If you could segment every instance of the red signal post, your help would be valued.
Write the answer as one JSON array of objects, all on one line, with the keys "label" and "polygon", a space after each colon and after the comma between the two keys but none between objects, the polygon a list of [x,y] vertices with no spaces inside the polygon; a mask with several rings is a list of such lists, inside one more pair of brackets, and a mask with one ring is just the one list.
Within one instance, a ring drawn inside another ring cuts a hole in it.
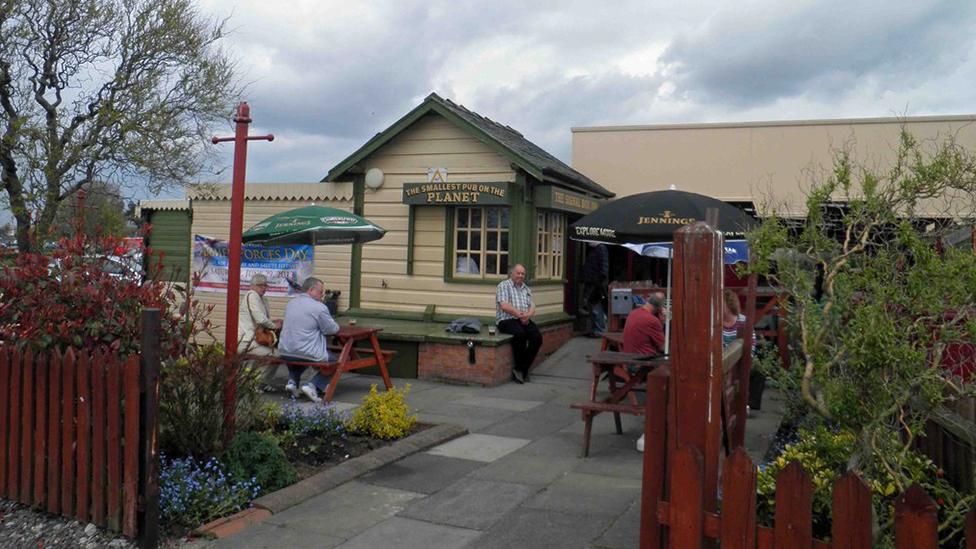
[{"label": "red signal post", "polygon": [[274,141],[274,135],[248,136],[248,126],[251,122],[249,105],[244,101],[238,105],[235,117],[236,127],[235,137],[212,137],[213,144],[234,141],[235,145],[232,188],[231,219],[229,242],[227,302],[225,327],[225,355],[227,359],[224,389],[224,418],[223,431],[225,442],[229,443],[234,434],[236,386],[234,382],[236,367],[234,357],[237,351],[238,311],[239,313],[242,235],[247,147],[247,141],[254,140]]}]

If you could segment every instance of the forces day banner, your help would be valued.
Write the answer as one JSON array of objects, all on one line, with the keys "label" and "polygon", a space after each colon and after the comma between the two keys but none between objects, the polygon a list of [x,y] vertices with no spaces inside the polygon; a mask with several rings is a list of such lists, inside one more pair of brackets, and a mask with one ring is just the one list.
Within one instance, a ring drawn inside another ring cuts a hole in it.
[{"label": "forces day banner", "polygon": [[[313,274],[313,261],[314,247],[310,245],[275,245],[243,244],[242,249],[241,280],[241,291],[247,290],[252,276],[260,273],[267,277],[269,286],[266,295],[288,295],[299,291],[301,282]],[[192,261],[193,285],[197,291],[226,293],[227,289],[229,268],[228,261],[229,247],[228,242],[214,239],[195,234]]]}]

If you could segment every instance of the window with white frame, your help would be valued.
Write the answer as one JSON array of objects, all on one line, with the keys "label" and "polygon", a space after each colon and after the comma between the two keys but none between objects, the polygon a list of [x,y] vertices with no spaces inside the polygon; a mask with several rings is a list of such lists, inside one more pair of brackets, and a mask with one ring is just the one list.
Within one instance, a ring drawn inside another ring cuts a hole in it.
[{"label": "window with white frame", "polygon": [[537,242],[535,273],[535,279],[561,279],[564,271],[564,258],[566,223],[566,217],[564,213],[548,211],[538,211],[537,216]]},{"label": "window with white frame", "polygon": [[464,278],[496,278],[507,274],[508,266],[510,211],[508,207],[457,207],[454,213],[454,267],[453,272],[454,276]]}]

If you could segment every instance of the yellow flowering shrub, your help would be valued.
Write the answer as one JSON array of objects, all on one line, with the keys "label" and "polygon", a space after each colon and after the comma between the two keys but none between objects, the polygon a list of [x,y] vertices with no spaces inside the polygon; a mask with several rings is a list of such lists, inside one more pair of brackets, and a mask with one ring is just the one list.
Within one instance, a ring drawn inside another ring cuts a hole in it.
[{"label": "yellow flowering shrub", "polygon": [[369,394],[363,397],[362,404],[354,413],[348,424],[349,430],[381,439],[394,439],[404,437],[417,421],[416,415],[410,415],[405,399],[409,392],[410,384],[406,385],[404,389],[400,390],[395,387],[381,393],[377,391],[377,384],[372,384]]}]

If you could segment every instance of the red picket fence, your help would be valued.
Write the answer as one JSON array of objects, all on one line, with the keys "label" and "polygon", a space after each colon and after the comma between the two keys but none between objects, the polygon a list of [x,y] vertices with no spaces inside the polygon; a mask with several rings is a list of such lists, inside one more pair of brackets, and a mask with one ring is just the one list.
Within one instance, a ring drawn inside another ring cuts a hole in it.
[{"label": "red picket fence", "polygon": [[[143,398],[156,398],[156,391],[140,392],[140,356],[121,358],[104,349],[92,352],[76,351],[45,353],[23,352],[9,345],[0,345],[0,497],[30,505],[38,509],[118,531],[129,537],[137,536],[140,495],[145,491],[147,470],[151,472],[148,478],[154,478],[155,468],[145,464],[145,452],[141,452],[141,410]],[[149,445],[155,459],[155,446]]]},{"label": "red picket fence", "polygon": [[[666,535],[645,546],[652,547],[668,546],[693,549],[703,547],[705,538],[718,541],[723,549],[748,548],[770,549],[774,547],[856,549],[872,547],[872,507],[870,490],[855,473],[846,473],[834,483],[832,507],[832,528],[829,542],[815,539],[812,530],[813,483],[798,462],[792,462],[778,474],[776,486],[774,527],[758,526],[756,511],[756,467],[744,450],[739,448],[725,459],[723,468],[721,512],[706,512],[702,495],[705,482],[702,455],[693,446],[686,445],[672,452],[669,462],[672,467],[670,473],[671,499],[658,502],[655,519],[660,525],[668,527]],[[937,506],[921,487],[912,486],[898,498],[895,507],[896,548],[935,549],[939,547]],[[965,542],[968,549],[976,549],[976,508],[967,515]]]},{"label": "red picket fence", "polygon": [[[648,377],[645,419],[645,447],[643,468],[640,548],[645,549],[671,548],[692,549],[719,544],[723,548],[863,548],[872,546],[872,503],[869,488],[854,474],[843,475],[834,485],[832,508],[832,530],[829,541],[814,539],[812,508],[814,490],[810,478],[798,463],[790,463],[777,477],[773,527],[759,526],[756,513],[756,467],[742,448],[738,430],[746,424],[730,421],[745,417],[744,410],[749,368],[746,351],[740,359],[730,352],[721,353],[721,235],[706,224],[696,223],[680,229],[675,236],[673,329],[670,376]],[[912,486],[896,500],[894,521],[897,549],[935,549],[939,547],[937,506],[919,486]],[[965,548],[976,549],[976,508],[966,516]],[[726,457],[721,447],[722,425],[734,451]]]}]

